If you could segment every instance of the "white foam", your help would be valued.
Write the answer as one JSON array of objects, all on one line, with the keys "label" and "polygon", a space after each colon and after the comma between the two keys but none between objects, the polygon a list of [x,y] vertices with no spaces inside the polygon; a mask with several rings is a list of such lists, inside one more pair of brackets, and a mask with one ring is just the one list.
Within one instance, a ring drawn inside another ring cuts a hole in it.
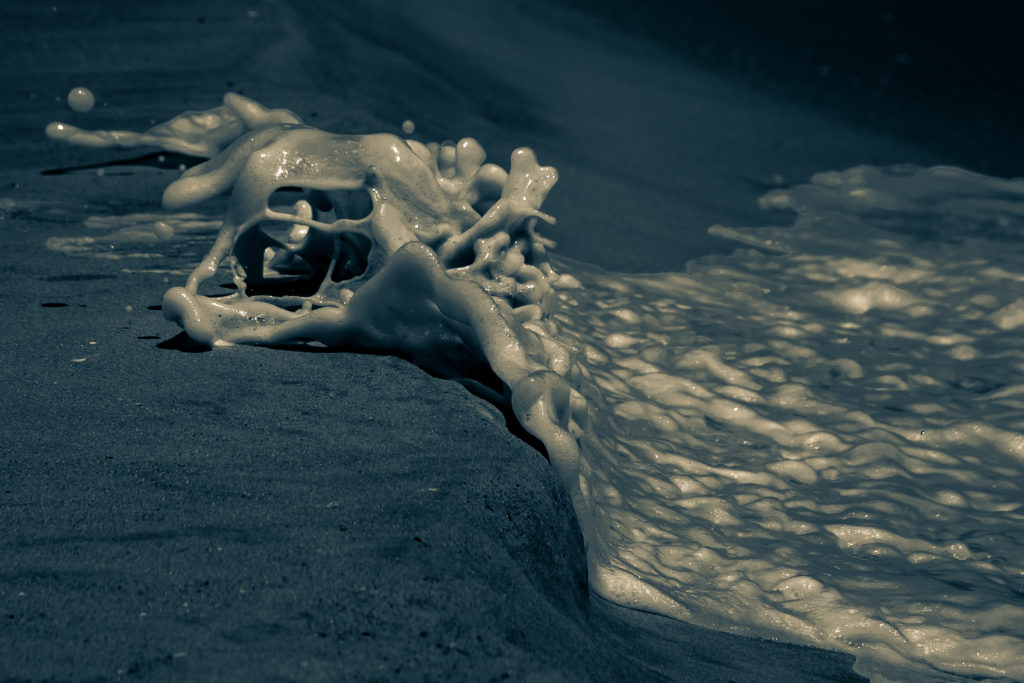
[{"label": "white foam", "polygon": [[616,276],[569,261],[555,264],[583,285],[564,294],[559,329],[582,349],[575,385],[589,402],[592,430],[582,436],[582,476],[594,589],[616,600],[716,628],[853,652],[858,671],[877,680],[1024,679],[1024,496],[1024,354],[1017,331],[1024,323],[1024,185],[948,168],[922,170],[861,168],[817,175],[811,184],[771,193],[764,203],[799,209],[794,228],[713,229],[752,245],[771,244],[771,254],[748,250],[691,264],[687,275]]},{"label": "white foam", "polygon": [[[687,274],[620,276],[562,260],[547,275],[561,301],[547,318],[531,303],[495,316],[481,290],[455,286],[418,250],[405,289],[441,288],[460,314],[480,314],[489,359],[506,382],[516,339],[527,339],[557,382],[545,388],[534,373],[514,373],[513,408],[526,427],[541,439],[571,491],[586,540],[593,588],[611,599],[715,628],[854,652],[858,671],[881,681],[949,677],[1024,679],[1024,511],[1019,484],[1024,464],[1024,358],[1016,332],[1024,323],[1024,182],[998,180],[947,167],[926,170],[861,168],[818,174],[810,184],[768,193],[763,205],[797,210],[795,226],[754,229],[714,227],[709,232],[755,247],[692,264]],[[229,96],[222,108],[185,113],[144,133],[84,131],[59,123],[46,128],[51,137],[96,146],[151,145],[214,156],[244,128],[265,121],[282,133],[294,126],[294,115]],[[172,238],[186,227],[162,214],[141,220],[92,221],[108,235],[81,238],[84,251],[110,257],[105,245]],[[409,140],[407,152],[437,159],[437,185],[449,188],[479,156],[471,146],[429,148]],[[202,178],[203,170],[187,172],[164,200],[172,210],[228,188],[232,179]],[[300,313],[260,303],[233,311],[218,324],[287,323]],[[490,256],[507,248],[471,228],[453,238],[452,247]],[[195,292],[174,288],[164,310],[192,311]],[[311,220],[298,204],[292,212],[269,211],[272,218],[301,227]],[[211,277],[220,258],[210,258],[192,276]],[[408,329],[397,319],[395,341],[409,343]],[[338,140],[305,131],[293,141]],[[478,172],[484,184],[501,180],[484,166]],[[305,322],[335,324],[330,310]],[[501,258],[501,267],[515,270],[523,263]],[[529,182],[509,193],[525,196]],[[392,295],[407,295],[396,280]],[[50,243],[71,252],[76,244]]]}]

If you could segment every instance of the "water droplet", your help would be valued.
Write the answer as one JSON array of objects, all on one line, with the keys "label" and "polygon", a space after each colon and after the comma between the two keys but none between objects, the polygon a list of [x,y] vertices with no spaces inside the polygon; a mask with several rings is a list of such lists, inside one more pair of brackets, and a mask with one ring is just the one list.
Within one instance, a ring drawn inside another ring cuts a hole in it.
[{"label": "water droplet", "polygon": [[88,88],[82,87],[75,87],[69,93],[67,97],[67,102],[71,109],[78,112],[88,112],[95,106],[95,99],[94,95]]}]

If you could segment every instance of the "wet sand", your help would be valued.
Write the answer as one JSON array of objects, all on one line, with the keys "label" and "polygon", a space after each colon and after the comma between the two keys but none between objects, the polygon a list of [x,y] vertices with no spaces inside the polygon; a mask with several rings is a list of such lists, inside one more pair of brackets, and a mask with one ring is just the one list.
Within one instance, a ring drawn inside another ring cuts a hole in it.
[{"label": "wet sand", "polygon": [[[415,118],[422,140],[475,134],[500,163],[515,145],[530,144],[563,175],[549,209],[559,217],[563,254],[610,267],[652,271],[725,246],[702,236],[706,225],[761,220],[752,200],[779,179],[853,163],[942,160],[941,154],[846,125],[670,63],[637,87],[662,104],[640,108],[593,87],[557,100],[540,97],[559,80],[544,70],[544,46],[534,62],[512,65],[538,91],[526,93],[507,72],[520,12],[503,18],[514,25],[483,36],[484,14],[413,10],[390,17],[371,5],[315,6],[232,3],[180,3],[114,12],[114,3],[5,10],[0,196],[14,199],[3,212],[2,309],[6,329],[0,340],[4,421],[0,444],[0,680],[210,679],[355,680],[856,680],[849,656],[723,634],[620,608],[587,594],[583,546],[569,502],[542,455],[509,434],[499,413],[461,388],[395,358],[345,353],[306,353],[268,348],[192,349],[156,309],[164,290],[181,277],[150,272],[161,264],[65,256],[44,247],[49,235],[82,235],[81,216],[153,211],[174,170],[130,165],[44,176],[41,171],[136,156],[132,153],[62,148],[41,136],[43,124],[59,117],[91,126],[139,129],[189,108],[212,107],[229,88],[296,111],[312,124],[340,132],[396,131],[404,118]],[[659,49],[610,34],[600,19],[582,19],[568,35],[561,10],[537,10],[537,26],[592,62],[625,52],[638,61]],[[681,73],[693,97],[677,134],[664,127],[682,114],[658,92]],[[76,84],[94,88],[100,103],[88,116],[69,112],[62,98]],[[346,33],[295,34],[303,11]],[[646,249],[622,249],[625,219],[648,238]],[[639,125],[664,126],[653,139],[622,139]],[[650,161],[651,149],[667,154],[674,177]],[[665,229],[668,216],[687,229]],[[622,182],[609,184],[612,165]]]},{"label": "wet sand", "polygon": [[435,379],[403,361],[389,357],[242,347],[194,353],[174,342],[177,330],[153,309],[166,286],[161,275],[125,275],[118,261],[61,257],[43,248],[40,235],[54,226],[10,214],[3,223],[9,251],[2,277],[9,323],[2,341],[5,420],[3,439],[3,568],[0,574],[0,672],[6,680],[103,680],[124,677],[190,680],[498,680],[502,679],[577,680],[669,679],[748,680],[797,676],[797,680],[849,679],[846,658],[719,634],[619,608],[587,596],[584,551],[567,496],[542,456],[509,434],[499,413],[454,383]]}]

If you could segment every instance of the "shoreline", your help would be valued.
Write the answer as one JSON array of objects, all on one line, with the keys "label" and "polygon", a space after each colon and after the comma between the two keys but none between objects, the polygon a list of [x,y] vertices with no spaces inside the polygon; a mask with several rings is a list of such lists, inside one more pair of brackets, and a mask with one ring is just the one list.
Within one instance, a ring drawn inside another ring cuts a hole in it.
[{"label": "shoreline", "polygon": [[[3,441],[5,551],[0,674],[9,678],[279,676],[464,680],[537,675],[557,680],[688,680],[857,680],[848,655],[723,634],[613,605],[586,593],[581,540],[566,496],[543,457],[508,433],[501,415],[461,388],[391,357],[242,348],[193,353],[166,348],[178,331],[152,308],[178,275],[124,273],[118,261],[68,257],[45,249],[47,236],[81,232],[80,215],[156,210],[166,173],[137,167],[45,177],[41,171],[120,158],[114,153],[60,147],[42,136],[43,125],[59,116],[96,128],[140,129],[188,108],[205,109],[231,89],[295,110],[319,128],[356,132],[396,129],[410,115],[423,135],[476,134],[500,164],[514,144],[530,144],[564,176],[552,199],[560,255],[633,272],[682,268],[685,260],[723,248],[703,232],[711,224],[767,223],[752,200],[781,181],[854,163],[941,162],[942,154],[847,126],[794,104],[760,96],[672,64],[649,74],[639,108],[598,91],[545,100],[558,81],[533,62],[510,74],[505,34],[480,48],[481,16],[416,16],[393,22],[363,6],[365,25],[311,44],[284,30],[299,10],[270,4],[178,5],[115,14],[113,2],[11,12],[12,40],[4,49],[8,98],[0,107],[9,135],[1,142],[0,197],[76,206],[62,215],[16,209],[5,216],[3,384],[10,403]],[[100,104],[88,115],[70,114],[61,98],[77,84],[94,88]],[[431,52],[445,20],[464,20],[446,52]],[[689,108],[660,93],[667,83],[693,94]],[[605,30],[584,26],[569,47],[586,46]],[[624,143],[612,134],[638,129],[661,132]],[[344,26],[345,13],[320,6],[328,25]],[[609,46],[643,62],[626,38]],[[607,77],[617,84],[635,78],[624,66]],[[489,50],[493,60],[477,70],[467,66]],[[641,231],[626,240],[622,226]]]},{"label": "shoreline", "polygon": [[509,433],[499,412],[455,383],[433,378],[407,362],[384,356],[234,346],[196,353],[168,348],[178,329],[153,309],[165,286],[162,274],[124,274],[119,261],[58,255],[41,244],[48,224],[10,214],[4,222],[16,267],[0,276],[9,299],[20,302],[2,342],[5,390],[12,404],[3,437],[5,564],[0,591],[4,612],[0,673],[11,679],[115,677],[129,675],[243,679],[271,674],[302,678],[483,680],[541,675],[567,680],[684,680],[696,674],[708,680],[763,680],[767,672],[801,680],[855,680],[849,656],[724,634],[619,607],[588,594],[582,542],[567,494],[542,456]]}]

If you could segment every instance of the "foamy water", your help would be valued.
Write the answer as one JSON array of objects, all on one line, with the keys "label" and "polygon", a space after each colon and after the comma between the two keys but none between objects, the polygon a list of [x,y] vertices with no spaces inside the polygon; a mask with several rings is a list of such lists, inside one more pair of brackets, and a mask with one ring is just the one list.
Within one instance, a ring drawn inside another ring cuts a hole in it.
[{"label": "foamy water", "polygon": [[580,479],[585,496],[584,522],[593,588],[614,601],[718,629],[849,651],[857,656],[857,671],[876,680],[971,678],[1024,679],[1024,352],[1019,341],[1024,319],[1024,182],[995,180],[956,169],[864,169],[818,174],[812,183],[765,196],[764,205],[800,211],[794,227],[714,231],[760,247],[690,264],[687,274],[614,275],[569,261],[558,265],[581,281],[582,288],[565,290],[552,327],[580,350],[573,382],[590,403]]},{"label": "foamy water", "polygon": [[[595,590],[614,601],[718,629],[851,652],[857,656],[857,671],[875,680],[1024,679],[1024,355],[1018,341],[1024,322],[1024,182],[988,178],[957,169],[863,168],[819,174],[810,184],[768,194],[763,204],[800,212],[793,226],[744,229],[713,227],[712,232],[744,242],[736,253],[692,262],[686,274],[620,275],[562,259],[555,266],[582,286],[562,289],[548,332],[578,350],[571,381],[589,404],[582,421],[579,513],[590,557],[590,580]],[[49,247],[65,252],[126,259],[126,270],[184,267],[220,222],[200,214],[162,213],[87,220],[87,238],[52,238]],[[175,245],[192,246],[177,257]]]}]

